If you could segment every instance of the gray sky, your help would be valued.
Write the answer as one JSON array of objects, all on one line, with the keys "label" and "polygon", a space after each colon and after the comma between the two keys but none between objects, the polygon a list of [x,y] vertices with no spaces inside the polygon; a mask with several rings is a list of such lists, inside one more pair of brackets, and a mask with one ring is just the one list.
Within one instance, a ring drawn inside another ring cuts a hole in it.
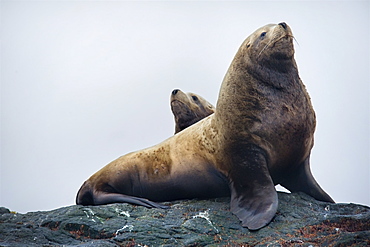
[{"label": "gray sky", "polygon": [[296,39],[296,59],[301,77],[309,92],[317,115],[317,128],[311,158],[311,169],[319,184],[338,202],[351,202],[370,205],[369,117],[370,23],[368,1],[358,2],[200,2],[78,2],[1,2],[1,142],[0,205],[19,212],[46,210],[73,204],[78,189],[87,178],[109,162],[126,153],[154,145],[173,135],[174,123],[169,104],[170,93],[174,88],[197,93],[215,105],[223,77],[239,46],[248,35],[265,24],[286,21],[291,27]]}]

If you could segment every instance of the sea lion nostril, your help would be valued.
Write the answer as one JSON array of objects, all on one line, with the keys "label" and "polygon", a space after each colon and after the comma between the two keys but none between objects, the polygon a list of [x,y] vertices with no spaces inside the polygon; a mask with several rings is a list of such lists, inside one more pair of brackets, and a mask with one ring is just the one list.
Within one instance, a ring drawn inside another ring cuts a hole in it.
[{"label": "sea lion nostril", "polygon": [[282,22],[277,25],[281,25],[285,30],[287,28],[287,24],[284,22]]},{"label": "sea lion nostril", "polygon": [[176,95],[179,90],[178,89],[174,89],[172,92],[172,95]]}]

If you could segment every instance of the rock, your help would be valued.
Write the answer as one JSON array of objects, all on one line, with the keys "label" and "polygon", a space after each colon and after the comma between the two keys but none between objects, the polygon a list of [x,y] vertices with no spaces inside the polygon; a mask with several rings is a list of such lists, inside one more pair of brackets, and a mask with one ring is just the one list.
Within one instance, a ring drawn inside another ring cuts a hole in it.
[{"label": "rock", "polygon": [[44,212],[31,212],[24,214],[14,213],[5,208],[0,208],[0,246],[38,246],[42,245],[93,246],[268,246],[370,246],[370,207],[353,204],[334,204],[317,201],[302,193],[279,193],[279,206],[277,214],[270,224],[258,231],[250,231],[242,227],[238,219],[229,210],[229,198],[221,198],[209,200],[190,200],[165,203],[172,207],[168,210],[158,209],[153,209],[125,204],[115,204],[100,206],[83,206],[75,205]]},{"label": "rock", "polygon": [[0,216],[1,214],[10,213],[10,210],[6,208],[2,207],[0,207]]}]

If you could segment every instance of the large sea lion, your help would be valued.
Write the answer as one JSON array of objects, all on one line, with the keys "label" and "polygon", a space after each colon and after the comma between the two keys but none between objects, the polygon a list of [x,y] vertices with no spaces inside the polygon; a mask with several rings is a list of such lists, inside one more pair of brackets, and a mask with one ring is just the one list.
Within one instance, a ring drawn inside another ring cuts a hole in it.
[{"label": "large sea lion", "polygon": [[322,190],[311,174],[309,162],[310,153],[314,143],[315,115],[309,96],[298,74],[298,69],[294,58],[293,35],[289,26],[285,23],[280,23],[276,25],[267,25],[257,30],[245,40],[239,49],[225,77],[221,87],[214,117],[215,126],[223,126],[217,129],[223,158],[223,169],[228,170],[231,194],[231,211],[239,217],[245,226],[251,229],[256,229],[268,223],[275,214],[278,202],[274,184],[280,184],[292,192],[302,191],[321,201],[333,202],[332,198]]},{"label": "large sea lion", "polygon": [[210,115],[215,112],[215,107],[210,103],[200,96],[196,94],[192,93],[185,93],[178,89],[174,89],[171,94],[170,101],[171,109],[173,113],[175,120],[175,134],[183,130],[193,124]]},{"label": "large sea lion", "polygon": [[132,203],[149,207],[161,207],[157,202],[188,198],[197,198],[218,197],[231,195],[231,211],[241,220],[244,227],[255,230],[267,225],[275,215],[278,204],[278,200],[274,185],[280,184],[293,192],[302,191],[321,201],[333,202],[329,195],[322,190],[310,172],[309,161],[315,127],[315,114],[307,92],[300,78],[294,57],[293,36],[290,27],[284,23],[266,25],[254,32],[242,43],[225,76],[220,89],[216,112],[157,145],[146,149],[128,154],[115,160],[90,177],[81,187],[76,199],[77,204],[94,205],[122,202]]}]

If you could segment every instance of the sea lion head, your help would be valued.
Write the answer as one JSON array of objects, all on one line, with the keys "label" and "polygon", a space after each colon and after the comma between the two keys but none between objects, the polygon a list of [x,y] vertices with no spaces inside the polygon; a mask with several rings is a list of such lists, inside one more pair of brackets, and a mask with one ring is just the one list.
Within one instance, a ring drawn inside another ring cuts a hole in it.
[{"label": "sea lion head", "polygon": [[258,29],[247,38],[241,46],[239,54],[243,54],[246,61],[256,65],[263,64],[264,68],[267,68],[275,70],[279,72],[286,72],[292,67],[292,63],[294,63],[294,50],[293,41],[294,37],[290,28],[284,21],[278,24],[268,24]]},{"label": "sea lion head", "polygon": [[192,93],[185,93],[178,89],[172,90],[170,101],[171,105],[171,109],[174,115],[176,125],[175,130],[175,134],[195,123],[211,114],[215,112],[215,107],[199,95]]}]

